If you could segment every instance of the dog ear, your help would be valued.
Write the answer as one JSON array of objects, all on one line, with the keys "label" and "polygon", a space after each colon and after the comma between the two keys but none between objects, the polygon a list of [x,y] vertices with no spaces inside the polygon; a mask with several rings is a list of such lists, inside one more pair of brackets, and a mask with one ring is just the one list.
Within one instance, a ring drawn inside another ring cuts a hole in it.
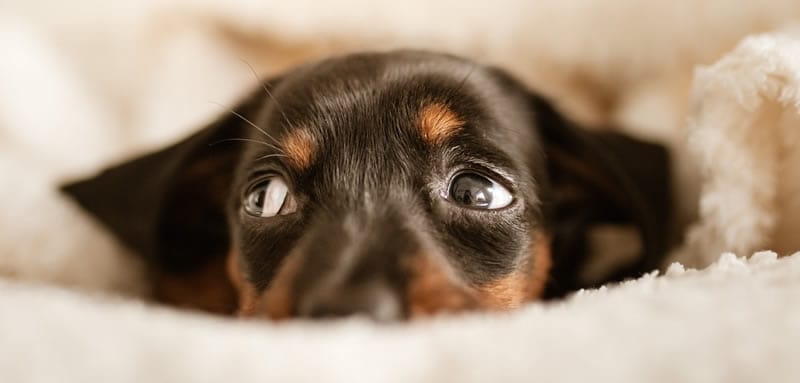
[{"label": "dog ear", "polygon": [[[553,237],[553,266],[547,296],[557,296],[578,289],[634,277],[658,267],[666,254],[671,203],[669,155],[662,146],[608,131],[582,129],[558,113],[547,101],[536,95],[529,95],[529,101],[535,117],[535,123],[545,151],[550,192],[545,196],[546,214]],[[626,228],[634,234],[613,239],[603,247],[607,251],[597,250],[598,233],[606,228]],[[613,265],[594,272],[588,268],[599,262]]]},{"label": "dog ear", "polygon": [[[155,280],[157,298],[174,303],[214,311],[230,311],[235,309],[235,298],[232,304],[226,296],[215,298],[208,294],[226,295],[230,288],[219,289],[220,277],[225,283],[224,258],[229,252],[230,242],[225,207],[235,167],[244,146],[224,140],[243,136],[246,128],[244,118],[253,119],[262,100],[253,93],[229,113],[195,134],[167,148],[112,167],[91,178],[62,186],[62,190],[101,222],[123,243],[147,259]],[[187,290],[190,280],[194,286],[208,286],[208,292]]]}]

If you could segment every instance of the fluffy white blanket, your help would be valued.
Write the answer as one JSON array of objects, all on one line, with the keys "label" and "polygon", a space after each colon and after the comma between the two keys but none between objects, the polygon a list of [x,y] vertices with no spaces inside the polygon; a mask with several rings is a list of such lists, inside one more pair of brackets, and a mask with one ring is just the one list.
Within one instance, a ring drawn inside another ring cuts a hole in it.
[{"label": "fluffy white blanket", "polygon": [[356,320],[334,323],[294,323],[290,324],[244,323],[159,309],[137,303],[83,296],[61,290],[1,282],[0,306],[4,312],[0,319],[0,369],[4,381],[139,382],[324,382],[328,381],[359,382],[575,382],[598,381],[647,382],[797,382],[800,367],[795,358],[800,340],[800,306],[787,303],[800,301],[800,254],[778,260],[773,252],[755,254],[749,261],[727,254],[705,271],[686,271],[676,264],[663,276],[650,275],[620,286],[581,293],[561,304],[531,305],[511,315],[478,315],[405,325],[383,326]]},{"label": "fluffy white blanket", "polygon": [[[695,0],[591,2],[497,0],[488,9],[447,0],[383,4],[362,0],[272,2],[145,0],[125,6],[100,0],[88,0],[78,5],[52,0],[3,2],[0,22],[0,194],[0,381],[263,381],[270,378],[286,381],[585,381],[591,379],[626,381],[799,381],[800,370],[793,362],[800,334],[800,255],[776,259],[774,253],[758,253],[749,262],[727,254],[713,267],[696,273],[674,265],[665,276],[652,275],[624,285],[580,294],[560,304],[531,306],[512,314],[466,316],[410,325],[380,326],[355,320],[340,323],[250,324],[155,308],[129,297],[146,295],[140,264],[95,223],[54,190],[58,182],[176,138],[220,112],[216,104],[229,102],[254,82],[244,59],[265,74],[318,55],[357,49],[409,46],[448,50],[504,66],[559,100],[562,108],[585,122],[614,123],[625,131],[669,144],[676,158],[677,232],[687,232],[685,243],[671,257],[688,265],[705,267],[726,250],[746,254],[771,248],[784,255],[800,249],[800,180],[800,42],[790,30],[741,39],[800,18],[800,4],[795,0],[746,1],[706,0],[701,8]],[[108,292],[130,298],[110,298]]]},{"label": "fluffy white blanket", "polygon": [[800,238],[797,234],[800,227],[800,165],[800,29],[769,35],[754,36],[746,39],[733,51],[713,65],[697,70],[691,100],[692,109],[688,121],[689,144],[696,164],[702,168],[702,192],[700,200],[700,218],[689,230],[682,258],[702,263],[721,251],[736,251],[746,253],[757,249],[770,248],[784,254],[800,249]]}]

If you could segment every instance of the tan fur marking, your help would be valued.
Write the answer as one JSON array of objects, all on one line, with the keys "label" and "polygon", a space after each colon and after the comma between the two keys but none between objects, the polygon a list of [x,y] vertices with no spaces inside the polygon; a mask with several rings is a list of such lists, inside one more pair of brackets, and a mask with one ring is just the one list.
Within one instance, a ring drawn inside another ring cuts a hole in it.
[{"label": "tan fur marking", "polygon": [[263,296],[257,303],[254,314],[264,314],[268,317],[275,320],[281,320],[290,318],[292,311],[292,296],[291,292],[294,280],[300,268],[302,258],[297,254],[289,254],[283,261],[278,273],[270,284]]},{"label": "tan fur marking", "polygon": [[547,282],[552,264],[551,243],[551,239],[549,235],[542,233],[538,233],[534,236],[533,253],[533,269],[530,275],[528,295],[528,299],[539,299],[542,295]]},{"label": "tan fur marking", "polygon": [[481,288],[481,300],[483,304],[489,308],[500,310],[518,308],[525,300],[528,281],[525,273],[517,271],[507,276],[485,286]]},{"label": "tan fur marking", "polygon": [[419,129],[423,139],[430,145],[439,145],[443,143],[463,127],[464,122],[450,109],[445,105],[438,103],[433,103],[423,107],[419,115]]},{"label": "tan fur marking", "polygon": [[237,316],[247,316],[253,313],[255,309],[257,297],[257,294],[254,287],[246,281],[243,275],[238,252],[232,251],[228,254],[226,267],[228,275],[232,283],[238,294],[238,307]]},{"label": "tan fur marking", "polygon": [[529,259],[521,263],[521,268],[507,276],[484,286],[480,289],[481,303],[488,308],[501,310],[517,308],[527,301],[540,298],[546,283],[551,264],[550,243],[549,237],[540,232],[536,232],[533,236]]},{"label": "tan fur marking", "polygon": [[284,151],[291,166],[296,170],[301,171],[309,168],[314,160],[317,148],[317,144],[310,132],[305,129],[298,128],[286,135],[282,141],[282,146]]},{"label": "tan fur marking", "polygon": [[473,292],[461,286],[449,275],[444,265],[429,254],[422,253],[410,259],[408,264],[412,278],[408,287],[408,311],[410,317],[423,317],[444,312],[455,312],[473,309],[477,308],[475,296]]}]

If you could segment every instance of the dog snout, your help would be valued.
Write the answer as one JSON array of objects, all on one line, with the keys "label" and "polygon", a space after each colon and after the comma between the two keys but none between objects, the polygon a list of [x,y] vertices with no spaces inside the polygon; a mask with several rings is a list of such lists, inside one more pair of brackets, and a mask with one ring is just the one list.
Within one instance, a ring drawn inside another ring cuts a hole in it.
[{"label": "dog snout", "polygon": [[325,223],[318,224],[306,239],[308,245],[302,252],[303,263],[293,284],[294,315],[307,318],[336,318],[359,315],[382,321],[403,319],[406,315],[404,300],[407,270],[403,269],[401,260],[415,252],[418,240],[402,221],[402,216],[389,214],[362,218],[348,218],[337,221],[332,219]]},{"label": "dog snout", "polygon": [[390,321],[402,319],[404,315],[400,294],[384,283],[374,282],[358,286],[349,286],[323,291],[313,295],[308,295],[302,298],[298,305],[298,315],[305,318],[322,319],[328,318],[332,319],[353,316],[363,316],[378,321]]}]

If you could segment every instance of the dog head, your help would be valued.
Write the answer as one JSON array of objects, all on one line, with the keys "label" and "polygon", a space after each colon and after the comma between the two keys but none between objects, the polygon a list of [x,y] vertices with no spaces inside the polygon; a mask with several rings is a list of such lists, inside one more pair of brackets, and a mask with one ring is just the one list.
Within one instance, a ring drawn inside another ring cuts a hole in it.
[{"label": "dog head", "polygon": [[264,84],[216,122],[171,147],[109,169],[94,178],[66,186],[65,190],[109,227],[127,245],[147,257],[152,267],[157,295],[164,301],[220,312],[238,311],[247,316],[328,318],[362,313],[378,319],[395,319],[466,310],[505,310],[548,294],[554,295],[579,286],[575,276],[586,253],[587,233],[597,222],[625,222],[637,228],[644,247],[638,259],[604,279],[617,278],[654,265],[662,252],[667,193],[667,157],[661,148],[614,134],[581,132],[552,108],[505,73],[451,56],[422,52],[401,52],[349,55],[306,65]]}]

